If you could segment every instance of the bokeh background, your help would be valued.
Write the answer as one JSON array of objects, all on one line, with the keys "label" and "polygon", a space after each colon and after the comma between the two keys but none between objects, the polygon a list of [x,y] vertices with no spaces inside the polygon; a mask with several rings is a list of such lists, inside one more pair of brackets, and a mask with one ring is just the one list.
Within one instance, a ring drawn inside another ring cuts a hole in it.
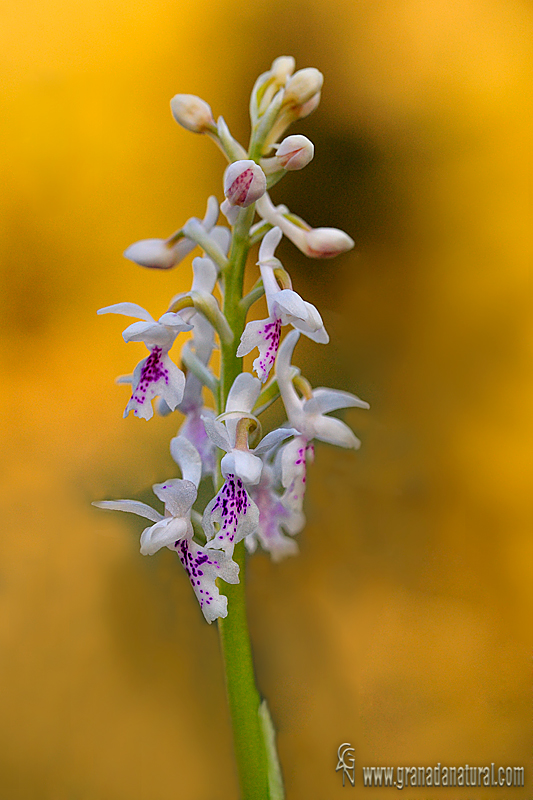
[{"label": "bokeh background", "polygon": [[[259,679],[277,725],[288,800],[390,795],[394,790],[362,789],[361,765],[525,765],[526,789],[403,790],[412,797],[531,798],[529,656],[531,633],[531,310],[527,189],[531,6],[519,0],[344,0],[279,2],[134,0],[20,0],[3,4],[0,30],[2,165],[0,196],[2,403],[0,610],[0,798],[7,800],[233,800],[237,793],[216,628],[206,626],[184,576],[170,551],[145,559],[137,553],[142,519],[94,510],[91,500],[127,496],[150,501],[151,484],[176,474],[167,448],[179,419],[121,420],[128,390],[112,382],[140,359],[143,345],[123,345],[121,317],[96,318],[96,308],[124,300],[139,302],[159,317],[172,295],[190,285],[190,262],[167,274],[143,270],[122,259],[123,248],[139,238],[170,235],[190,214],[202,215],[207,194],[221,195],[222,157],[209,141],[176,127],[167,104],[176,92],[198,93],[245,140],[247,99],[254,80],[280,54],[294,54],[298,67],[315,66],[326,74],[322,105],[296,129],[316,142],[315,162],[277,187],[272,195],[313,224],[343,227],[356,239],[356,250],[331,262],[308,261],[287,242],[280,250],[297,290],[320,308],[332,339],[328,348],[301,341],[297,357],[311,383],[353,390],[372,404],[370,413],[352,409],[343,415],[364,441],[358,454],[319,445],[311,474],[300,556],[275,566],[262,554],[249,564],[250,619]],[[356,750],[357,787],[342,789],[335,756],[342,741]]]}]

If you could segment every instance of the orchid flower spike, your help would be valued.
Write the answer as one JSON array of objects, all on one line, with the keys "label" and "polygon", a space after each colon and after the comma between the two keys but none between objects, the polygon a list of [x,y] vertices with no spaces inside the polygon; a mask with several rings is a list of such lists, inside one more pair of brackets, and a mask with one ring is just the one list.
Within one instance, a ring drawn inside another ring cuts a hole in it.
[{"label": "orchid flower spike", "polygon": [[[127,248],[123,253],[126,258],[144,267],[159,269],[170,269],[178,264],[197,246],[196,242],[182,235],[181,229],[166,240],[160,239],[150,239],[138,241]],[[201,223],[204,233],[210,233],[216,224],[219,214],[219,206],[216,198],[212,196],[208,198],[206,213]]]},{"label": "orchid flower spike", "polygon": [[124,413],[125,418],[131,410],[135,415],[147,420],[154,416],[151,401],[157,396],[162,397],[172,411],[182,401],[185,384],[185,375],[169,358],[168,353],[179,333],[191,330],[192,326],[183,320],[179,314],[170,312],[164,314],[156,322],[146,310],[137,304],[125,302],[109,306],[98,310],[98,314],[112,313],[135,317],[143,321],[130,324],[123,332],[125,342],[144,341],[151,354],[137,364],[132,377],[132,394]]},{"label": "orchid flower spike", "polygon": [[[284,211],[277,209],[272,203],[267,193],[257,202],[257,211],[264,220],[274,226],[278,226],[287,237],[306,255],[313,258],[330,258],[352,249],[355,243],[347,233],[335,228],[312,228],[302,220],[293,215],[288,219]],[[298,225],[292,220],[298,219]]]},{"label": "orchid flower spike", "polygon": [[279,287],[274,270],[282,265],[274,256],[274,252],[282,237],[282,231],[276,226],[264,236],[259,253],[259,264],[264,287],[269,315],[267,319],[249,322],[244,330],[237,353],[238,357],[246,355],[256,347],[259,349],[259,355],[253,363],[253,367],[262,382],[266,382],[276,357],[280,339],[281,326],[290,324],[316,342],[327,343],[329,339],[320,315],[315,306],[305,301],[292,289]]},{"label": "orchid flower spike", "polygon": [[200,456],[192,444],[180,435],[171,440],[170,448],[172,456],[182,471],[182,479],[173,479],[153,486],[154,493],[164,503],[165,511],[164,516],[145,503],[131,500],[101,501],[92,504],[100,508],[130,512],[155,522],[141,533],[141,554],[152,555],[164,547],[176,552],[188,576],[205,618],[210,624],[215,618],[227,616],[227,598],[220,594],[215,580],[218,576],[229,583],[238,583],[238,565],[223,553],[197,544],[193,539],[193,530],[191,522],[191,508],[196,499],[202,469]]},{"label": "orchid flower spike", "polygon": [[[294,430],[287,428],[272,431],[250,452],[248,441],[248,430],[254,418],[251,412],[261,390],[261,382],[248,373],[241,373],[235,380],[230,390],[224,415],[224,422],[206,417],[204,421],[206,432],[215,445],[226,453],[221,462],[221,470],[225,480],[223,486],[204,511],[203,524],[210,546],[223,549],[231,555],[234,545],[254,531],[258,523],[258,509],[249,496],[245,486],[257,484],[260,480],[263,463],[259,456],[295,434]],[[219,530],[215,531],[214,523],[219,523]]]}]

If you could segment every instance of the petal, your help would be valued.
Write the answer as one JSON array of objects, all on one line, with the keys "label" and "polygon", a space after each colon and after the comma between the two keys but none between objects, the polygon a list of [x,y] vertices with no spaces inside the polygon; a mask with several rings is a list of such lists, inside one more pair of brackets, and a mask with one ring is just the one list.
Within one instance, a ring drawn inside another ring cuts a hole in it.
[{"label": "petal", "polygon": [[195,257],[192,264],[193,270],[193,279],[191,291],[196,291],[202,293],[211,294],[215,288],[218,272],[218,268],[210,258],[204,257]]},{"label": "petal", "polygon": [[264,340],[262,333],[262,329],[265,323],[269,322],[270,318],[263,320],[256,320],[248,322],[243,332],[236,354],[239,358],[244,356],[251,352],[255,348],[260,346]]},{"label": "petal", "polygon": [[293,428],[279,428],[267,434],[260,442],[253,452],[256,454],[262,454],[275,447],[283,441],[291,436],[298,436],[299,432]]},{"label": "petal", "polygon": [[271,468],[265,467],[260,483],[251,490],[252,496],[259,509],[259,524],[255,533],[247,537],[246,542],[248,549],[254,548],[258,539],[264,550],[270,552],[273,560],[278,561],[288,556],[296,554],[298,550],[297,544],[283,533],[282,526],[291,534],[299,532],[303,526],[305,519],[301,513],[294,512],[282,505],[279,495],[272,489],[273,475]]},{"label": "petal", "polygon": [[158,321],[161,326],[171,328],[172,335],[184,331],[188,331],[192,330],[193,326],[184,320],[180,314],[176,312],[165,312]]},{"label": "petal", "polygon": [[147,322],[143,321],[133,323],[126,328],[122,334],[125,342],[143,342],[149,346],[153,346],[158,345],[167,350],[170,348],[175,338],[171,332],[156,321]]},{"label": "petal", "polygon": [[[276,293],[272,301],[272,305],[276,308],[275,316],[280,317],[286,314],[290,319],[283,320],[284,324],[292,322],[292,318],[308,322],[310,329],[314,324],[315,330],[323,323],[317,311],[318,319],[318,324],[316,324],[316,317],[310,313],[305,302],[297,293],[289,289],[283,289]],[[314,307],[309,304],[315,311]]]},{"label": "petal", "polygon": [[132,395],[126,408],[124,416],[128,415],[132,409],[135,415],[149,420],[153,415],[151,402],[157,395],[162,397],[173,411],[182,399],[185,382],[185,378],[183,374],[163,351],[158,347],[154,347],[148,357],[140,362],[135,369],[133,376]]},{"label": "petal", "polygon": [[223,475],[234,474],[246,484],[254,485],[258,483],[260,479],[263,463],[260,458],[247,451],[234,449],[224,457],[221,462],[221,468]]},{"label": "petal", "polygon": [[225,553],[198,545],[191,539],[181,539],[175,547],[181,562],[188,575],[206,621],[210,624],[214,619],[227,616],[227,598],[219,592],[216,583],[216,578],[221,578],[227,582],[234,584],[238,583],[238,577],[239,567]]},{"label": "petal", "polygon": [[[205,509],[202,523],[209,543],[209,547],[224,550],[230,555],[233,553],[234,545],[255,530],[258,523],[259,513],[257,507],[247,493],[242,482],[238,477],[227,475],[224,484]],[[221,527],[215,532],[215,522]]]},{"label": "petal", "polygon": [[123,511],[135,514],[156,522],[160,521],[163,517],[160,513],[148,505],[139,501],[129,500],[117,500],[113,501],[98,501],[91,504],[95,506],[104,509]]},{"label": "petal", "polygon": [[289,420],[294,427],[298,427],[297,423],[301,414],[303,402],[298,395],[293,385],[291,375],[291,358],[300,334],[297,330],[293,330],[284,339],[279,349],[277,358],[275,371],[278,384]]},{"label": "petal", "polygon": [[228,255],[229,249],[231,242],[231,233],[230,229],[224,226],[217,226],[210,232],[210,236],[211,240],[215,242],[226,256]]},{"label": "petal", "polygon": [[153,490],[156,495],[165,505],[165,511],[175,518],[182,518],[187,515],[196,499],[197,493],[197,485],[187,480],[177,479],[173,479],[153,486]]},{"label": "petal", "polygon": [[165,546],[173,548],[175,544],[188,535],[192,535],[192,527],[189,520],[181,518],[170,517],[166,517],[154,525],[145,529],[141,535],[140,544],[140,552],[144,555],[152,555]]},{"label": "petal", "polygon": [[259,263],[267,262],[274,257],[275,251],[282,238],[283,234],[280,228],[276,226],[266,233],[262,241],[259,252]]},{"label": "petal", "polygon": [[134,303],[124,302],[102,308],[97,311],[98,315],[109,313],[122,314],[120,315],[130,316],[144,320],[148,322],[155,322],[149,313],[139,305]]},{"label": "petal", "polygon": [[224,200],[221,205],[220,210],[225,215],[227,220],[231,226],[234,226],[237,220],[238,216],[240,212],[240,207],[231,205],[228,200]]},{"label": "petal", "polygon": [[172,457],[181,469],[183,481],[191,482],[197,489],[201,480],[202,464],[200,454],[196,448],[186,437],[178,435],[171,440],[170,445],[170,450]]},{"label": "petal", "polygon": [[216,196],[208,196],[206,211],[202,223],[202,224],[206,232],[210,232],[214,226],[215,226],[219,216],[219,205]]},{"label": "petal", "polygon": [[[211,440],[207,435],[201,416],[205,416],[213,413],[211,409],[202,408],[187,414],[186,418],[179,431],[180,436],[188,440],[195,448],[198,452],[201,458],[202,475],[216,475],[216,454],[215,447]],[[190,476],[186,479],[192,479]]]},{"label": "petal", "polygon": [[237,353],[238,357],[244,356],[257,346],[260,355],[254,360],[253,365],[254,370],[263,383],[267,380],[275,361],[279,345],[281,326],[281,320],[270,317],[268,319],[249,322],[244,330]]},{"label": "petal", "polygon": [[314,434],[314,438],[342,447],[358,449],[362,445],[360,441],[346,424],[340,420],[332,417],[323,416],[319,416],[313,420]]},{"label": "petal", "polygon": [[154,386],[156,393],[160,395],[165,401],[171,410],[175,410],[182,400],[185,386],[185,375],[171,360],[164,352],[162,356],[162,361],[167,373],[165,379],[161,379],[159,385],[159,390]]},{"label": "petal", "polygon": [[261,390],[261,382],[249,373],[244,372],[237,376],[229,392],[226,404],[226,412],[241,411],[246,413],[250,413],[258,397]]},{"label": "petal", "polygon": [[324,326],[315,331],[304,330],[303,326],[298,326],[297,324],[293,323],[295,327],[299,328],[305,335],[313,341],[323,344],[327,344],[329,341],[329,336],[324,327]]},{"label": "petal", "polygon": [[233,449],[228,436],[228,433],[224,425],[220,422],[206,415],[202,420],[204,424],[206,433],[215,445],[226,452],[229,452]]},{"label": "petal", "polygon": [[293,512],[302,512],[303,500],[305,492],[306,478],[306,455],[307,443],[304,437],[298,437],[283,447],[281,458],[282,478],[282,484],[286,490],[281,501],[286,508]]},{"label": "petal", "polygon": [[320,387],[313,390],[313,398],[304,402],[304,412],[324,414],[331,411],[349,407],[356,407],[369,409],[369,404],[353,394],[344,391]]},{"label": "petal", "polygon": [[232,447],[234,446],[238,421],[238,412],[249,414],[256,402],[261,390],[261,382],[249,373],[244,372],[238,375],[235,379],[229,392],[226,404],[225,412],[237,412],[235,416],[226,419],[225,423],[229,439]]}]

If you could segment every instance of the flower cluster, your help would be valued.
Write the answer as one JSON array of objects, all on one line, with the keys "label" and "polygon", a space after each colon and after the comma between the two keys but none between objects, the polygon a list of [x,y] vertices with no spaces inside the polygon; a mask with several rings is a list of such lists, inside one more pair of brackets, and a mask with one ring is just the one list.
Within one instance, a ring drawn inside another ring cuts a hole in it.
[{"label": "flower cluster", "polygon": [[[255,82],[250,101],[252,132],[248,151],[234,139],[222,117],[215,121],[208,103],[193,95],[176,95],[170,103],[173,116],[186,130],[210,136],[230,162],[223,176],[224,202],[210,196],[203,219],[192,217],[167,239],[140,240],[125,250],[125,257],[146,268],[172,269],[197,247],[203,252],[192,261],[193,277],[190,292],[176,295],[157,322],[142,306],[125,301],[100,309],[99,314],[115,313],[139,319],[123,331],[125,342],[143,342],[150,352],[121,383],[131,384],[131,395],[124,411],[147,420],[153,416],[153,400],[160,414],[178,411],[184,418],[169,448],[181,475],[155,485],[152,490],[165,507],[163,513],[141,502],[130,500],[101,501],[95,506],[138,514],[153,523],[141,534],[141,554],[152,555],[165,546],[177,553],[208,622],[228,614],[227,600],[216,581],[239,582],[239,566],[233,553],[242,540],[250,553],[261,547],[276,561],[299,550],[294,537],[304,526],[303,506],[307,465],[313,457],[315,439],[346,448],[358,448],[360,443],[348,426],[327,412],[349,407],[368,408],[368,404],[349,392],[312,387],[291,362],[300,333],[323,345],[330,341],[318,309],[294,291],[290,277],[275,253],[283,235],[310,258],[329,258],[348,250],[355,244],[345,232],[334,228],[313,228],[283,206],[274,206],[267,191],[288,172],[305,167],[314,157],[314,145],[303,135],[283,135],[290,124],[308,115],[318,106],[323,78],[314,67],[295,71],[294,58],[281,57]],[[261,414],[280,396],[288,419],[282,426],[262,436]],[[249,294],[242,297],[243,271],[249,249],[259,241],[258,280]],[[213,497],[202,510],[195,507],[201,480],[212,481]],[[246,321],[249,310],[264,294],[268,316]],[[242,371],[242,357],[257,352],[251,372]],[[169,356],[183,333],[189,334],[177,359]],[[214,374],[212,355],[220,349],[220,375]],[[218,225],[221,210],[228,224]]]}]

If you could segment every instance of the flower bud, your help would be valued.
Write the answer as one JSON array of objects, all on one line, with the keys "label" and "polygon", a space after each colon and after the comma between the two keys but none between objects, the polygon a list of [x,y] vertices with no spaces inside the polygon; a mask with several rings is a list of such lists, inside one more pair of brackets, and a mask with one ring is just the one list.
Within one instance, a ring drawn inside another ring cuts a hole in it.
[{"label": "flower bud", "polygon": [[207,130],[215,125],[210,106],[203,100],[195,95],[181,94],[176,94],[171,101],[171,110],[175,120],[182,126],[188,130],[197,133],[203,133]]},{"label": "flower bud", "polygon": [[316,258],[330,258],[345,252],[353,248],[355,243],[351,237],[340,229],[332,228],[316,228],[305,232],[306,250],[303,251],[309,256]]},{"label": "flower bud", "polygon": [[127,248],[124,252],[124,256],[128,259],[141,266],[157,269],[170,269],[180,262],[190,252],[194,249],[195,244],[184,238],[175,243],[172,247],[165,240],[159,239],[150,239],[138,241]]},{"label": "flower bud", "polygon": [[285,87],[284,100],[284,105],[297,106],[302,106],[314,97],[321,90],[323,82],[323,75],[315,68],[310,67],[297,71],[288,81]]},{"label": "flower bud", "polygon": [[251,160],[242,160],[231,163],[226,170],[224,176],[224,193],[231,206],[247,207],[263,196],[266,190],[266,177],[261,167]]},{"label": "flower bud", "polygon": [[277,148],[275,159],[278,163],[280,167],[290,171],[302,169],[313,159],[314,153],[314,145],[308,138],[302,135],[292,135],[285,138]]}]

